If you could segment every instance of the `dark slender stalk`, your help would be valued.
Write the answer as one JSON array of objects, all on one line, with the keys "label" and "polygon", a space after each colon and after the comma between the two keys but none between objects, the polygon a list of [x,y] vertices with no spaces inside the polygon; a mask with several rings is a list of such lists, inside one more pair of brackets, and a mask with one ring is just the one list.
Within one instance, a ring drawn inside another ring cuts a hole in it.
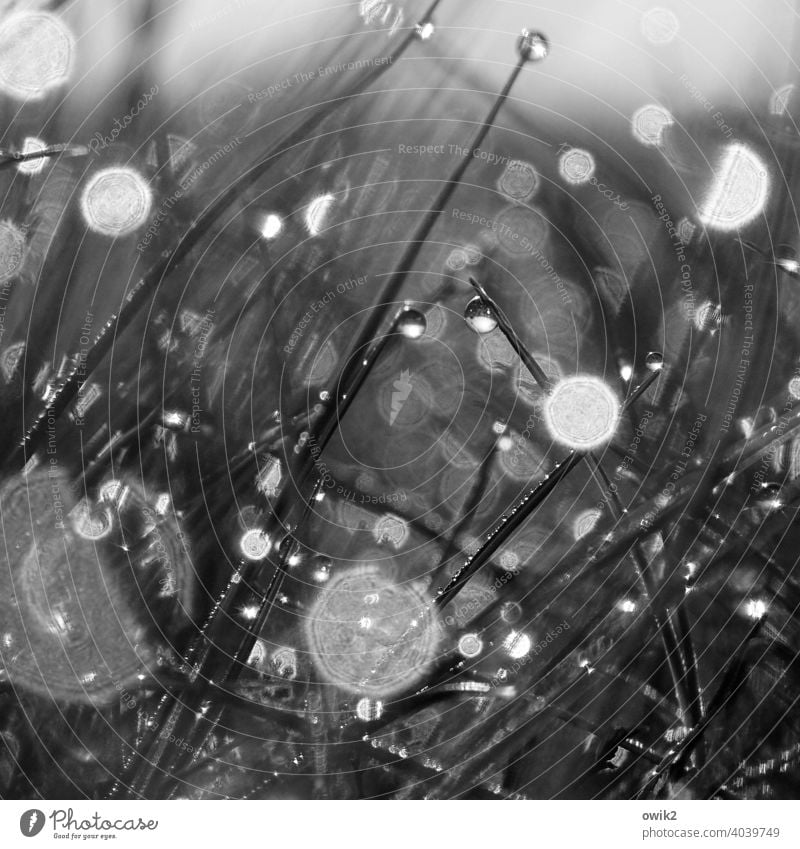
[{"label": "dark slender stalk", "polygon": [[507,317],[494,300],[491,299],[484,288],[474,277],[470,276],[469,281],[481,299],[489,306],[498,322],[498,326],[513,349],[544,392],[548,395],[552,389],[552,383],[542,368],[527,348],[521,341]]},{"label": "dark slender stalk", "polygon": [[[400,58],[417,38],[413,27],[384,64],[370,66],[362,73],[350,92],[316,107],[311,114],[260,158],[258,162],[238,177],[212,202],[198,216],[171,252],[155,263],[130,290],[118,312],[109,319],[94,340],[86,355],[63,381],[46,408],[41,411],[25,435],[20,446],[8,460],[14,465],[23,465],[38,448],[45,434],[47,421],[60,417],[75,398],[91,373],[95,370],[113,345],[114,341],[129,325],[149,297],[210,230],[231,204],[238,202],[244,187],[250,185],[272,167],[276,159],[307,139],[320,122],[339,109],[345,102],[361,95]],[[429,19],[442,0],[434,0],[426,12],[423,20]],[[357,345],[353,350],[360,350],[365,345]]]}]

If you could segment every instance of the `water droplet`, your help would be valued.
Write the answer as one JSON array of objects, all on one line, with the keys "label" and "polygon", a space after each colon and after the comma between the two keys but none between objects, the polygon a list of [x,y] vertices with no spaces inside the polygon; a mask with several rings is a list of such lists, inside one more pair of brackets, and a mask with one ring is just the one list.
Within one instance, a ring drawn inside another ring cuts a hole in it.
[{"label": "water droplet", "polygon": [[547,57],[550,48],[549,41],[542,32],[526,29],[522,30],[521,34],[517,42],[517,48],[520,55],[524,60],[536,62],[540,61]]},{"label": "water droplet", "polygon": [[432,37],[435,31],[435,26],[430,20],[417,24],[415,31],[416,36],[422,41],[427,41]]},{"label": "water droplet", "polygon": [[407,338],[412,339],[419,339],[425,332],[427,327],[427,323],[423,314],[414,309],[406,309],[398,320],[398,331]]},{"label": "water droplet", "polygon": [[488,333],[492,331],[497,327],[498,323],[497,319],[491,306],[480,297],[474,297],[467,305],[464,315],[466,321],[473,330],[480,334]]},{"label": "water droplet", "polygon": [[663,354],[660,352],[653,351],[648,353],[645,359],[646,367],[651,371],[660,371],[663,367]]}]

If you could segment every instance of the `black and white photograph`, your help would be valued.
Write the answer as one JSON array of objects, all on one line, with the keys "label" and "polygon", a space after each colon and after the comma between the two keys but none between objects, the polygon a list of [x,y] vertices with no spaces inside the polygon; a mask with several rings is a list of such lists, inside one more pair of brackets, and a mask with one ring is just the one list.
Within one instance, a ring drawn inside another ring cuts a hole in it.
[{"label": "black and white photograph", "polygon": [[479,844],[800,846],[800,174],[800,3],[784,0],[0,0],[0,846],[56,839],[211,846],[251,838],[344,846],[363,841]]}]

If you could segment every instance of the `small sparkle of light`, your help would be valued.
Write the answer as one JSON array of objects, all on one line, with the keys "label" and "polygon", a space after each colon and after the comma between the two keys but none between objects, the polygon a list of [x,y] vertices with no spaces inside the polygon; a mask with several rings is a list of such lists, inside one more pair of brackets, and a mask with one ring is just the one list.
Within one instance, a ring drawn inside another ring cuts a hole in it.
[{"label": "small sparkle of light", "polygon": [[523,632],[511,631],[504,641],[503,645],[511,659],[520,659],[529,653],[532,643],[530,636]]},{"label": "small sparkle of light", "polygon": [[435,27],[433,23],[429,21],[427,21],[418,25],[417,26],[415,31],[418,38],[423,41],[426,41],[431,38],[435,31]]},{"label": "small sparkle of light", "polygon": [[106,236],[117,237],[129,235],[142,226],[149,217],[152,205],[152,192],[145,178],[137,170],[127,167],[115,166],[98,171],[89,179],[81,195],[80,205],[84,219],[91,230]]},{"label": "small sparkle of light", "polygon": [[783,258],[776,261],[776,265],[789,274],[795,276],[800,272],[800,263],[797,259],[791,258]]},{"label": "small sparkle of light", "polygon": [[593,176],[595,169],[594,157],[587,151],[576,148],[571,148],[560,155],[558,165],[560,175],[569,183],[575,185],[587,182]]},{"label": "small sparkle of light", "polygon": [[768,197],[769,184],[766,167],[759,157],[744,144],[735,143],[728,146],[718,167],[708,193],[699,210],[700,221],[708,227],[723,230],[734,230],[748,223],[762,212]]},{"label": "small sparkle of light", "polygon": [[243,619],[247,621],[255,621],[258,615],[259,611],[258,605],[253,604],[249,604],[251,605],[246,605],[241,608],[240,614]]},{"label": "small sparkle of light", "polygon": [[509,436],[505,435],[500,438],[497,443],[499,449],[505,452],[510,451],[514,447],[514,443],[513,439]]},{"label": "small sparkle of light", "polygon": [[334,194],[327,193],[316,198],[310,203],[306,209],[304,218],[306,226],[310,235],[314,236],[319,234],[325,227],[329,212],[335,200]]},{"label": "small sparkle of light", "polygon": [[288,558],[287,562],[289,566],[297,566],[301,561],[300,555],[295,553]]},{"label": "small sparkle of light", "polygon": [[319,492],[315,494],[315,500],[318,502],[324,501],[325,495],[323,492]]},{"label": "small sparkle of light", "polygon": [[761,599],[751,599],[746,602],[744,609],[747,616],[754,619],[760,619],[766,615],[768,607],[765,601]]},{"label": "small sparkle of light", "polygon": [[631,365],[625,363],[620,369],[620,375],[623,381],[630,381],[633,374],[633,369]]},{"label": "small sparkle of light", "polygon": [[600,379],[587,375],[577,375],[560,380],[545,401],[544,412],[545,423],[554,440],[567,447],[577,450],[589,450],[604,444],[612,438],[616,430],[620,413],[620,405],[613,391]]},{"label": "small sparkle of light", "polygon": [[261,231],[262,237],[268,240],[272,240],[279,236],[283,229],[283,221],[281,217],[274,213],[271,213],[266,215],[262,224]]},{"label": "small sparkle of light", "polygon": [[623,599],[619,604],[619,609],[623,612],[628,613],[633,613],[636,609],[636,603],[629,599]]}]

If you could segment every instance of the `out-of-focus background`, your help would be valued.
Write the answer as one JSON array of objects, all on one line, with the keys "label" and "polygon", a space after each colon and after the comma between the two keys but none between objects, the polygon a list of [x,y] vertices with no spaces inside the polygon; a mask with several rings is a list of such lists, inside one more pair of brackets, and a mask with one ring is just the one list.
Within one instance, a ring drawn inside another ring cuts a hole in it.
[{"label": "out-of-focus background", "polygon": [[[697,2],[501,2],[441,0],[430,19],[423,2],[78,2],[4,4],[0,18],[0,181],[0,388],[4,465],[0,494],[4,563],[0,571],[1,797],[266,797],[792,798],[798,783],[796,550],[798,381],[797,10],[792,4]],[[499,310],[556,388],[578,375],[588,388],[555,424],[547,395],[497,324]],[[519,59],[517,40],[523,27],[544,33],[541,61],[526,62],[484,136],[476,139]],[[337,423],[336,406],[365,350],[352,347],[372,321],[371,340],[387,338]],[[536,486],[548,497],[490,553],[483,543]],[[473,555],[483,563],[447,605],[436,600]],[[428,232],[425,215],[456,174],[457,181]],[[474,312],[472,277],[496,305]],[[571,451],[594,450],[560,479]]]}]

